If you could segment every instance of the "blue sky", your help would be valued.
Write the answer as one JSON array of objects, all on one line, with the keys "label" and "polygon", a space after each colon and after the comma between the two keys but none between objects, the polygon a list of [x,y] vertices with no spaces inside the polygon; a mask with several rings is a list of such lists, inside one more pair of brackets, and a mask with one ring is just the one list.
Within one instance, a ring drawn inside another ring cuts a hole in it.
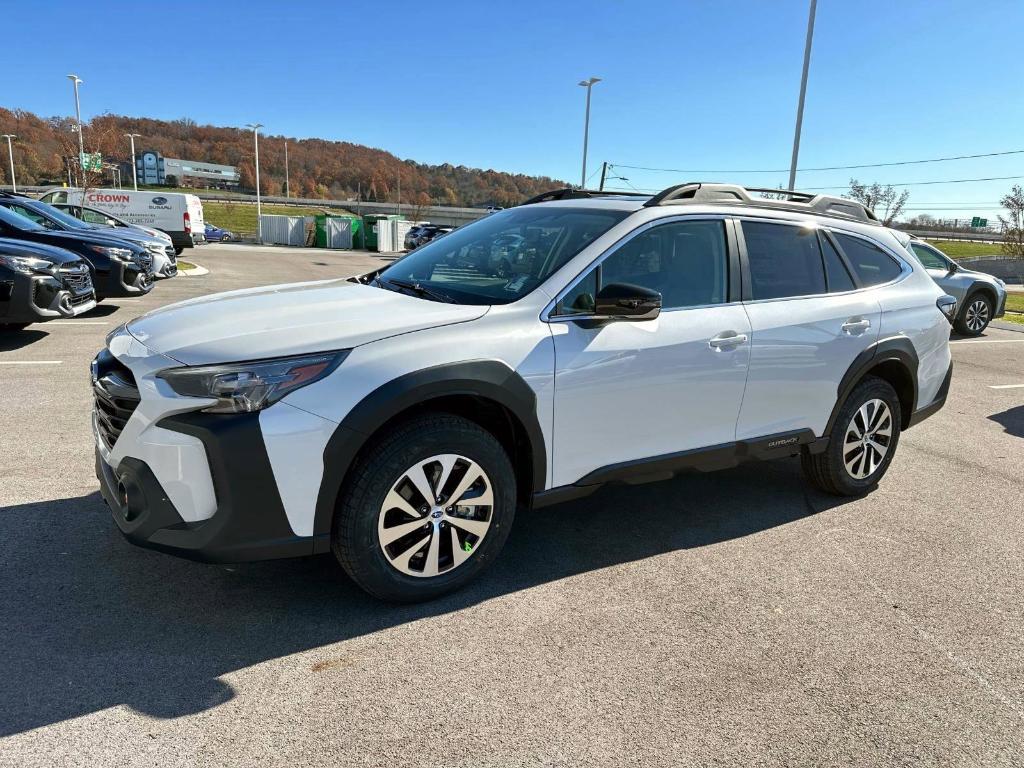
[{"label": "blue sky", "polygon": [[[685,174],[618,169],[638,188],[659,188],[678,181],[703,179],[775,186],[786,181],[786,173],[749,174],[735,170],[788,168],[808,7],[807,0],[651,0],[646,2],[561,0],[500,2],[261,2],[89,3],[52,1],[5,5],[5,66],[0,77],[0,105],[48,115],[74,112],[68,73],[79,73],[84,117],[106,112],[230,125],[261,121],[269,134],[347,140],[378,147],[412,159],[579,179],[584,90],[575,83],[591,74],[604,78],[593,90],[590,170],[601,163],[681,169]],[[1021,39],[1024,5],[1020,0],[819,0],[800,161],[806,167],[894,161],[1024,149]],[[850,176],[892,183],[1024,175],[1024,154],[1003,157],[864,170],[800,173],[797,188],[845,186]],[[911,186],[910,208],[950,215],[995,214],[998,200],[1015,181]]]}]

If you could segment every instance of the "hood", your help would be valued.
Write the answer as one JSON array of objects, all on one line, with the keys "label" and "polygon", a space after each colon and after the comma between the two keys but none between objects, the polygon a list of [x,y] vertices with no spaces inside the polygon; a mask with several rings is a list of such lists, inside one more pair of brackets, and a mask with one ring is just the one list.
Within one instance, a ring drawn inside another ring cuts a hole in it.
[{"label": "hood", "polygon": [[65,249],[40,243],[0,238],[0,253],[18,256],[32,256],[48,260],[54,264],[64,264],[81,262],[83,260],[78,255]]},{"label": "hood", "polygon": [[187,365],[233,362],[350,348],[399,334],[476,319],[487,313],[488,306],[441,303],[341,279],[264,287],[211,295],[164,307],[128,323],[127,331],[148,348]]},{"label": "hood", "polygon": [[132,250],[145,250],[137,243],[113,237],[106,237],[95,234],[92,230],[79,230],[75,231],[67,230],[62,231],[46,230],[47,239],[54,245],[60,246],[62,242],[73,243],[81,243],[97,245],[104,247],[120,247]]}]

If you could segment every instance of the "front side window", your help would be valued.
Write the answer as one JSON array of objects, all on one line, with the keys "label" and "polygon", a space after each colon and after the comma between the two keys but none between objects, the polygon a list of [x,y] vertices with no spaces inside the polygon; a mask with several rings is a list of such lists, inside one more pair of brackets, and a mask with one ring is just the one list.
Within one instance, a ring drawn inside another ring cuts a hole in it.
[{"label": "front side window", "polygon": [[629,215],[630,211],[595,208],[531,205],[504,210],[457,229],[411,252],[379,273],[378,279],[383,287],[402,289],[402,284],[418,286],[412,289],[427,297],[431,295],[464,304],[507,304],[527,295],[591,243]]},{"label": "front side window", "polygon": [[902,273],[902,268],[895,260],[879,248],[861,238],[839,233],[834,233],[839,244],[858,277],[862,285],[867,286],[879,285],[893,281]]},{"label": "front side window", "polygon": [[81,218],[88,223],[104,225],[107,223],[107,217],[95,211],[87,209],[83,209]]},{"label": "front side window", "polygon": [[819,295],[826,293],[826,282],[817,232],[814,228],[762,222],[744,221],[742,225],[751,276],[751,292],[753,300]]},{"label": "front side window", "polygon": [[657,291],[662,295],[663,309],[681,308],[723,303],[727,300],[728,260],[724,222],[720,220],[682,221],[654,227],[630,239],[606,258],[560,300],[554,314],[576,314],[593,312],[594,298],[601,287],[614,283],[631,284]]},{"label": "front side window", "polygon": [[949,267],[944,257],[930,248],[916,243],[911,243],[911,247],[914,253],[926,269],[932,269],[948,271]]}]

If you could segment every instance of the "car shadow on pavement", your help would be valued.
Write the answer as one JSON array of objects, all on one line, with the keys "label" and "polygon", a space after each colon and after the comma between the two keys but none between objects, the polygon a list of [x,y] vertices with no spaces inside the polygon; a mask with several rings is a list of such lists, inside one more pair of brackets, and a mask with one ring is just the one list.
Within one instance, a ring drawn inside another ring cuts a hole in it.
[{"label": "car shadow on pavement", "polygon": [[1013,436],[1024,438],[1024,404],[987,417],[1002,426],[1005,432]]},{"label": "car shadow on pavement", "polygon": [[[87,312],[82,314],[81,317],[90,318],[95,318],[106,317],[113,314],[118,311],[120,307],[115,303],[104,303],[102,304],[98,304],[92,309]],[[117,302],[116,298],[107,301],[112,301]]]},{"label": "car shadow on pavement", "polygon": [[120,537],[97,491],[78,497],[9,507],[0,512],[0,536],[6,552],[0,564],[0,603],[6,607],[0,635],[4,663],[0,683],[0,737],[123,704],[153,717],[172,718],[211,709],[234,697],[234,689],[219,676],[271,659],[338,642],[463,608],[559,579],[676,550],[710,546],[786,524],[844,501],[808,494],[796,460],[783,460],[709,474],[690,474],[652,485],[607,487],[586,499],[519,514],[504,552],[492,568],[468,588],[429,603],[407,606],[386,604],[369,597],[345,577],[331,555],[224,567],[199,564],[131,546]]},{"label": "car shadow on pavement", "polygon": [[24,348],[49,335],[47,332],[34,329],[10,330],[0,327],[0,352],[15,351]]}]

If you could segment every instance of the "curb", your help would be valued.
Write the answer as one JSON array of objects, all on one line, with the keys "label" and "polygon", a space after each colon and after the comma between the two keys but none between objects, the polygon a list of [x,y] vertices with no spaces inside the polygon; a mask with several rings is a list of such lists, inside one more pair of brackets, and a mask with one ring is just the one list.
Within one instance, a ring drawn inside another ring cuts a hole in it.
[{"label": "curb", "polygon": [[209,274],[209,270],[198,264],[196,264],[194,269],[179,269],[176,276],[195,277]]}]

